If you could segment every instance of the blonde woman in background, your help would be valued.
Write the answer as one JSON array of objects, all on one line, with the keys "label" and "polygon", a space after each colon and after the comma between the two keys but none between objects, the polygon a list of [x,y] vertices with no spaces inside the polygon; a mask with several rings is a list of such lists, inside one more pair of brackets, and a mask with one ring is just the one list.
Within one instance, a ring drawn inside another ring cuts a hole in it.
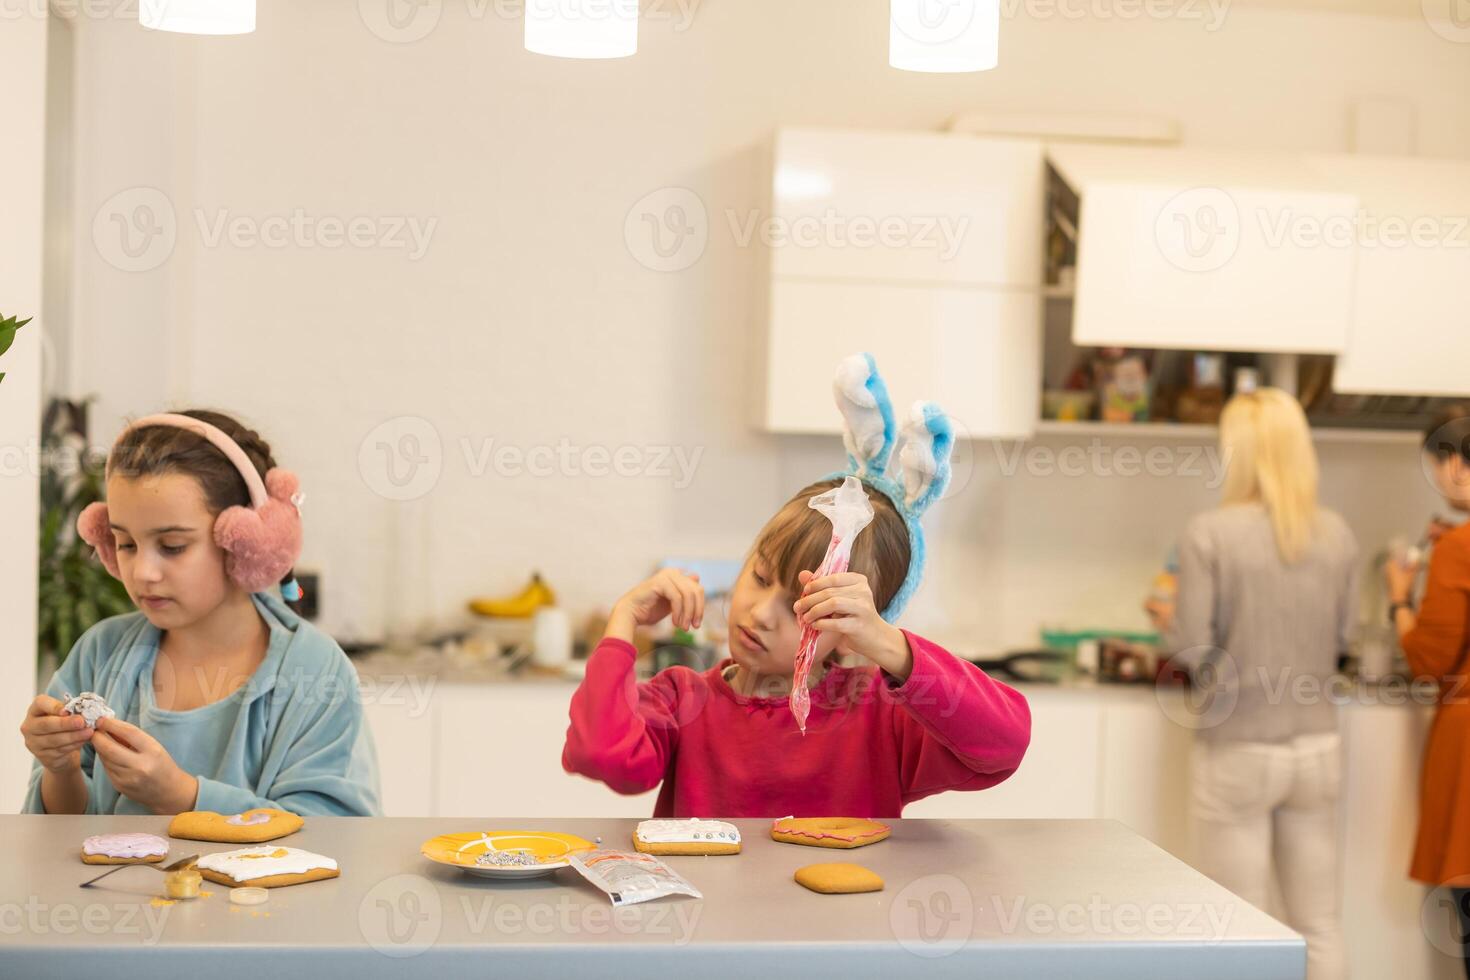
[{"label": "blonde woman in background", "polygon": [[1179,542],[1179,591],[1174,604],[1148,604],[1176,664],[1190,672],[1198,687],[1211,690],[1212,701],[1200,715],[1192,767],[1191,819],[1196,867],[1258,908],[1269,907],[1273,878],[1279,884],[1288,923],[1308,940],[1308,980],[1335,980],[1346,975],[1341,931],[1339,887],[1339,800],[1342,775],[1341,742],[1328,684],[1356,620],[1358,546],[1344,519],[1318,505],[1318,464],[1305,415],[1294,397],[1270,388],[1235,396],[1222,412],[1220,442],[1227,470],[1222,506],[1192,519]]}]

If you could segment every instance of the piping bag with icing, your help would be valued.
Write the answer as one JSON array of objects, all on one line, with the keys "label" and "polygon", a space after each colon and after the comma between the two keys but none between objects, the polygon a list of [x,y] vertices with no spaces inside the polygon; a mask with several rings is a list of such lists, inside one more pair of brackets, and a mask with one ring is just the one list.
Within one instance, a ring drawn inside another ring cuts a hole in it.
[{"label": "piping bag with icing", "polygon": [[[848,570],[854,538],[873,520],[874,512],[863,485],[856,477],[847,476],[841,486],[811,498],[809,506],[829,519],[833,526],[833,534],[824,558],[813,574],[816,579]],[[804,736],[810,709],[810,693],[807,685],[821,632],[810,625],[803,628],[795,661],[790,707]]]}]

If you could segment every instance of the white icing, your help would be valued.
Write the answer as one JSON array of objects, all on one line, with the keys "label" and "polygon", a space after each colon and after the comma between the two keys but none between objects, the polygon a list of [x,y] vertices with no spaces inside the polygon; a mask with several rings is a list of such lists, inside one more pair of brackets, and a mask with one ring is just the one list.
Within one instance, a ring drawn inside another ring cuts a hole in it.
[{"label": "white icing", "polygon": [[338,866],[334,859],[300,849],[274,846],[268,844],[206,855],[197,862],[198,868],[223,874],[237,881],[246,881],[278,875],[295,875],[323,869],[337,870]]},{"label": "white icing", "polygon": [[69,698],[62,707],[63,714],[79,715],[83,718],[88,728],[95,728],[97,721],[104,717],[109,718],[116,717],[114,710],[110,708],[102,697],[94,692],[83,692],[82,694]]},{"label": "white icing", "polygon": [[264,811],[260,811],[247,818],[244,813],[234,815],[226,818],[226,822],[232,825],[239,826],[253,826],[268,823],[272,820],[272,814]]},{"label": "white icing", "polygon": [[138,858],[168,854],[170,849],[168,842],[158,836],[144,833],[116,833],[87,837],[83,844],[83,854],[122,858]]},{"label": "white icing", "polygon": [[641,821],[635,834],[640,842],[648,844],[677,844],[694,843],[733,844],[740,843],[740,832],[734,825],[723,821],[695,819],[682,820],[658,819]]}]

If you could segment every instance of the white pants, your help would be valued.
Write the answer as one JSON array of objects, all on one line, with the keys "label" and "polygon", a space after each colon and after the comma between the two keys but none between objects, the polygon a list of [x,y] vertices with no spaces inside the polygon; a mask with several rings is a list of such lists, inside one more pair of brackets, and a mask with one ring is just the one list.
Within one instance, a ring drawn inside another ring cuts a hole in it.
[{"label": "white pants", "polygon": [[1196,742],[1193,761],[1191,810],[1195,864],[1200,871],[1263,911],[1270,909],[1273,875],[1280,887],[1288,924],[1305,937],[1308,945],[1308,980],[1341,980],[1346,976],[1340,914],[1339,803],[1342,779],[1341,736],[1331,733],[1298,737],[1287,743]]}]

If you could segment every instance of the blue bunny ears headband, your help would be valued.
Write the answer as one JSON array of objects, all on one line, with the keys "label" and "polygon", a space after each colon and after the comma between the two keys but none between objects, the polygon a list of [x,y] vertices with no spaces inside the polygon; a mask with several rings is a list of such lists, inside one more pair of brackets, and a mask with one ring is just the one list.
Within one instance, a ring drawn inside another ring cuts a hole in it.
[{"label": "blue bunny ears headband", "polygon": [[881,615],[890,624],[899,617],[921,583],[927,550],[920,517],[942,496],[950,480],[953,431],[947,415],[933,402],[914,402],[903,428],[904,443],[899,453],[899,473],[891,478],[887,472],[897,437],[897,426],[891,400],[871,354],[852,354],[840,363],[834,383],[834,395],[844,422],[844,442],[848,456],[847,470],[828,477],[836,480],[850,475],[886,495],[904,521],[910,538],[910,564],[903,583]]}]

